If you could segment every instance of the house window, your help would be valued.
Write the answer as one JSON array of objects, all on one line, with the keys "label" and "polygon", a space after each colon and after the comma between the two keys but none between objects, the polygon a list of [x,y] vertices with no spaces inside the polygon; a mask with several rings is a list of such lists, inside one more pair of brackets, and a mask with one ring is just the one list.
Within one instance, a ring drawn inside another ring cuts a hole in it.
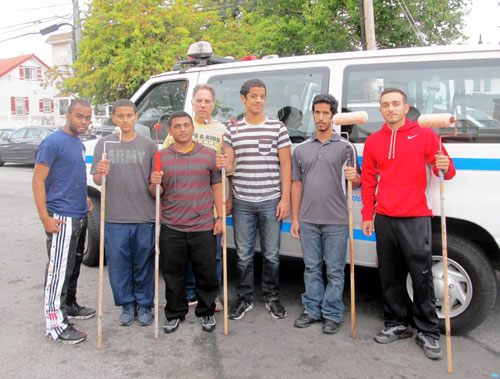
[{"label": "house window", "polygon": [[68,113],[69,103],[68,105],[69,101],[68,99],[60,99],[59,102],[59,115],[62,116],[66,115],[67,111]]},{"label": "house window", "polygon": [[35,67],[19,66],[19,71],[20,79],[23,80],[42,80],[42,76],[41,67]]},{"label": "house window", "polygon": [[51,99],[49,98],[39,99],[39,109],[40,113],[50,113],[54,112],[54,101]]},{"label": "house window", "polygon": [[11,97],[11,113],[15,115],[25,115],[29,114],[29,98],[27,97]]}]

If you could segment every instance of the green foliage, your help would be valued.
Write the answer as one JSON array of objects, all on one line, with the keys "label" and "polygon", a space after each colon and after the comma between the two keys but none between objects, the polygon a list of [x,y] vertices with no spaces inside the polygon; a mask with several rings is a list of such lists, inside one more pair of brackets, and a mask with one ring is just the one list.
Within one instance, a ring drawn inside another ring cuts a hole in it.
[{"label": "green foliage", "polygon": [[[151,76],[171,69],[177,60],[186,59],[186,51],[191,43],[201,40],[210,41],[217,56],[231,55],[238,58],[250,54],[259,55],[276,54],[286,56],[361,49],[359,0],[261,0],[239,1],[191,0],[92,0],[84,25],[83,38],[79,47],[80,55],[74,66],[74,77],[63,80],[64,88],[89,98],[95,103],[102,103],[128,97]],[[374,0],[374,4],[377,44],[379,48],[414,46],[426,44],[445,44],[456,40],[462,36],[464,10],[472,0]],[[403,10],[405,4],[416,26],[412,27]]]},{"label": "green foliage", "polygon": [[[257,38],[258,44],[265,54],[276,53],[283,55],[291,55],[356,50],[361,48],[361,37],[359,6],[359,0],[320,0],[310,1],[288,0],[257,0],[255,10],[250,16],[252,24],[259,32]],[[377,44],[379,48],[415,46],[450,43],[462,36],[464,13],[471,0],[374,0],[374,10]],[[409,20],[410,15],[413,19],[412,23],[418,31],[421,41]],[[409,16],[405,16],[403,6],[407,7]]]},{"label": "green foliage", "polygon": [[65,81],[65,85],[82,96],[90,98],[95,104],[113,101],[119,98],[129,98],[139,86],[145,82],[150,76],[169,70],[177,60],[185,59],[186,52],[190,44],[199,40],[208,40],[220,55],[242,55],[243,49],[249,42],[251,34],[247,31],[248,25],[238,26],[240,20],[232,19],[224,22],[216,12],[203,12],[190,1],[176,1],[166,2],[162,0],[94,0],[90,5],[83,32],[83,38],[79,46],[80,55],[74,66],[75,76]]}]

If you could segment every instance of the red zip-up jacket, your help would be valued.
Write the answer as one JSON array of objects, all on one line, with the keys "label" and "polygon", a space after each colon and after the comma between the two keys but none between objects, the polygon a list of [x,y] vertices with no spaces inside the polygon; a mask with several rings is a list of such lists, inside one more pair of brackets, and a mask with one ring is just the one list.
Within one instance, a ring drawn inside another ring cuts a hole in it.
[{"label": "red zip-up jacket", "polygon": [[[409,217],[432,216],[430,189],[431,169],[435,175],[439,176],[438,170],[434,167],[435,157],[440,147],[440,140],[438,136],[432,129],[420,127],[417,121],[409,121],[407,118],[405,124],[393,132],[385,123],[381,129],[367,138],[363,154],[361,195],[363,204],[362,215],[363,221],[372,220],[375,213],[393,217]],[[456,172],[453,163],[450,158],[449,170],[444,176],[446,180],[453,178]],[[442,151],[449,157],[443,145]]]}]

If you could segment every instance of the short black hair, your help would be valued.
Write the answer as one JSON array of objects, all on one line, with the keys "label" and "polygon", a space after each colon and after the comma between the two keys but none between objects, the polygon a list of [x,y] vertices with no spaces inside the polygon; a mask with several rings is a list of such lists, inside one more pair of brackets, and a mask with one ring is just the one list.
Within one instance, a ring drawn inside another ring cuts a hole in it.
[{"label": "short black hair", "polygon": [[79,99],[76,99],[72,100],[70,104],[67,112],[68,114],[72,114],[74,108],[77,104],[82,106],[84,107],[91,108],[91,104],[90,103],[87,99],[83,98]]},{"label": "short black hair", "polygon": [[112,114],[114,115],[118,107],[131,107],[133,110],[135,115],[136,111],[136,107],[134,103],[128,99],[120,99],[116,101],[115,101],[112,108]]},{"label": "short black hair", "polygon": [[240,90],[240,94],[246,97],[252,87],[264,88],[267,96],[267,89],[265,85],[261,80],[257,79],[251,79],[243,83],[243,84]]},{"label": "short black hair", "polygon": [[314,113],[315,107],[315,105],[321,103],[325,103],[330,105],[330,110],[334,116],[337,112],[338,106],[338,102],[335,98],[335,97],[329,94],[319,94],[314,97],[312,105],[312,110]]},{"label": "short black hair", "polygon": [[187,112],[183,111],[175,111],[177,112],[173,112],[169,119],[168,126],[168,128],[171,128],[173,121],[176,118],[188,117],[189,118],[192,125],[194,125],[192,117]]},{"label": "short black hair", "polygon": [[391,93],[400,93],[402,96],[405,104],[407,104],[407,96],[402,90],[397,88],[393,88],[389,87],[390,88],[385,88],[382,92],[380,96],[379,101],[380,102],[382,97],[386,94]]}]

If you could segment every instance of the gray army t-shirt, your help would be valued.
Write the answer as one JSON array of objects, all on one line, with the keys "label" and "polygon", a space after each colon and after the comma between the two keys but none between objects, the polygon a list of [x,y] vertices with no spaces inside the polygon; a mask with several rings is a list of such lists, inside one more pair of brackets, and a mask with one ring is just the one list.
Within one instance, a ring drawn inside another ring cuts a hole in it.
[{"label": "gray army t-shirt", "polygon": [[317,224],[338,225],[348,225],[348,214],[346,193],[347,189],[344,169],[349,149],[352,153],[354,166],[360,174],[356,149],[350,142],[334,133],[330,139],[323,143],[314,136],[297,146],[292,155],[292,181],[302,181],[302,195],[299,213],[299,221]]},{"label": "gray army t-shirt", "polygon": [[[109,222],[120,223],[137,223],[154,222],[155,216],[155,199],[149,193],[149,180],[152,169],[152,161],[157,148],[151,139],[138,134],[133,141],[122,141],[118,143],[106,143],[106,152],[110,165],[109,172],[106,179],[105,220]],[[119,142],[117,136],[113,134],[102,138],[97,142],[94,152],[94,157],[91,169],[92,176],[97,173],[97,163],[101,160],[105,141]]]}]

